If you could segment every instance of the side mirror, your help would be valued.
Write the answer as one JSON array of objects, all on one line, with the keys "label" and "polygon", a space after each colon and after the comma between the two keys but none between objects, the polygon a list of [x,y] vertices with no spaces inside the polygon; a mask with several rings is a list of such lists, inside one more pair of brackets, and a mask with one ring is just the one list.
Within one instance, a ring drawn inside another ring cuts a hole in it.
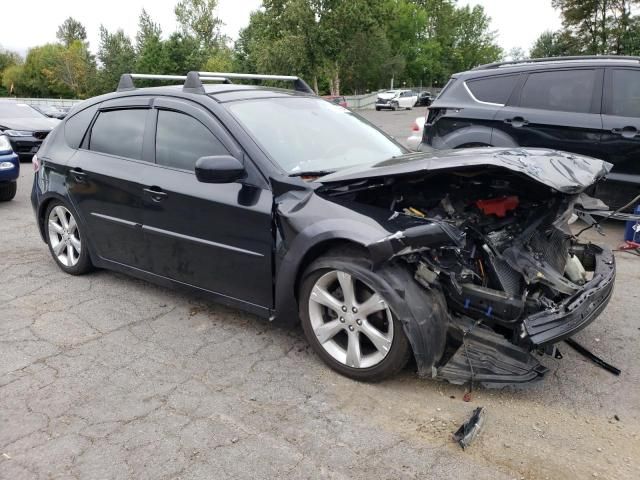
[{"label": "side mirror", "polygon": [[221,155],[219,156],[208,156],[199,158],[196,162],[195,167],[195,173],[198,181],[205,183],[231,183],[243,177],[245,173],[244,167],[240,161],[233,157],[228,155]]}]

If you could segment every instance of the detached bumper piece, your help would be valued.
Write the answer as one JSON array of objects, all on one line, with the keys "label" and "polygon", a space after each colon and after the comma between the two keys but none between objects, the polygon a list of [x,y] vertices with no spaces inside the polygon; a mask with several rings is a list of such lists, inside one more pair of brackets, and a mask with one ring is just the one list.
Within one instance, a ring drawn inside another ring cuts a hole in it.
[{"label": "detached bumper piece", "polygon": [[616,270],[614,256],[610,249],[590,244],[584,246],[582,252],[576,252],[583,264],[593,266],[593,278],[583,286],[581,290],[553,308],[530,316],[523,321],[523,332],[533,346],[538,347],[554,344],[570,337],[590,324],[606,307],[612,295]]},{"label": "detached bumper piece", "polygon": [[472,381],[487,388],[499,388],[509,385],[526,383],[540,379],[547,373],[548,369],[542,365],[526,350],[509,342],[505,338],[482,326],[477,326],[464,336],[463,342],[447,363],[437,369],[436,379],[446,380],[451,383],[461,385]]},{"label": "detached bumper piece", "polygon": [[483,407],[478,407],[473,412],[471,417],[461,425],[459,429],[453,434],[453,439],[460,445],[463,450],[478,436],[485,422],[485,412]]}]

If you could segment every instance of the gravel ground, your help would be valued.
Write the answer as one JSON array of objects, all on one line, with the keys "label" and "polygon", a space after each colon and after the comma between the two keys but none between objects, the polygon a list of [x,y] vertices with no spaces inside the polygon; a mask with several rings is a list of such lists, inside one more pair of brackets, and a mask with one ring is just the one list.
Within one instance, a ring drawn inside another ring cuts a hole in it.
[{"label": "gravel ground", "polygon": [[[543,359],[550,372],[544,381],[519,390],[476,390],[470,402],[463,402],[464,388],[415,378],[410,369],[383,384],[360,384],[333,373],[310,351],[299,329],[279,329],[256,317],[104,270],[82,277],[65,276],[56,266],[38,235],[28,198],[32,179],[30,165],[24,165],[16,200],[0,205],[0,237],[4,253],[0,271],[0,478],[12,480],[38,478],[126,479],[197,478],[363,478],[550,479],[575,478],[640,479],[640,424],[639,259],[624,253],[618,254],[618,278],[614,298],[601,318],[576,337],[579,341],[623,370],[618,378],[591,364],[565,346],[563,360]],[[451,434],[476,406],[487,407],[487,425],[475,443],[464,452],[451,441]],[[366,117],[401,139],[407,136],[413,118],[424,113],[418,109],[408,112],[367,112]],[[614,225],[603,240],[615,246],[620,243],[622,230]]]}]

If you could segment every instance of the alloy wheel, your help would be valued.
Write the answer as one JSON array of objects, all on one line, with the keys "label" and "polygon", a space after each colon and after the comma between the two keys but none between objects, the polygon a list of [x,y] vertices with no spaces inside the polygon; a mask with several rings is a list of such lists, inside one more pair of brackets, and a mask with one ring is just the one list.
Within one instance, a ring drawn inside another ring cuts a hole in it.
[{"label": "alloy wheel", "polygon": [[58,261],[63,265],[67,267],[73,267],[79,263],[82,248],[79,230],[75,218],[67,208],[61,205],[58,205],[50,211],[48,221],[48,235],[51,248]]},{"label": "alloy wheel", "polygon": [[384,360],[391,348],[393,341],[393,318],[389,307],[380,295],[362,281],[347,273],[336,270],[332,270],[319,277],[311,291],[309,301],[309,314],[311,326],[316,338],[324,350],[340,363],[353,368],[369,368],[377,365]]}]

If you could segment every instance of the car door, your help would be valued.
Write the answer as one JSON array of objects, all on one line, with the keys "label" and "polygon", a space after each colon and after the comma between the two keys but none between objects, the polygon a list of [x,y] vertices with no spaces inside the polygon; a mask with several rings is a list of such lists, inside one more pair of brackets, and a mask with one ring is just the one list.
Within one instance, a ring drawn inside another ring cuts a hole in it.
[{"label": "car door", "polygon": [[494,119],[494,128],[506,134],[522,147],[538,147],[556,149],[598,157],[602,156],[600,142],[602,123],[600,111],[603,69],[579,69],[573,68],[565,70],[555,70],[532,72],[522,78],[519,89],[506,106],[498,110]]},{"label": "car door", "polygon": [[149,117],[154,112],[150,107],[150,98],[138,97],[133,99],[120,99],[104,102],[101,106],[77,152],[70,159],[67,166],[67,182],[69,195],[86,228],[87,235],[96,255],[104,260],[135,267],[144,266],[146,252],[142,230],[143,188],[142,180],[145,176],[144,168],[149,166],[152,154],[145,146],[145,137],[149,132],[146,128]]},{"label": "car door", "polygon": [[[148,243],[150,263],[149,270],[155,274],[217,294],[222,297],[237,299],[260,308],[271,308],[272,301],[272,193],[251,180],[257,175],[253,166],[244,157],[243,153],[210,112],[190,102],[172,99],[158,98],[155,103],[155,161],[153,182],[146,185],[144,228]],[[231,183],[213,184],[199,182],[194,172],[195,163],[201,156],[232,155],[245,163],[248,172],[246,180]]]},{"label": "car door", "polygon": [[605,86],[602,136],[600,141],[603,147],[604,159],[610,162],[614,165],[612,172],[609,176],[610,179],[638,183],[640,179],[640,69],[632,68],[616,68],[608,68],[605,80]]}]

